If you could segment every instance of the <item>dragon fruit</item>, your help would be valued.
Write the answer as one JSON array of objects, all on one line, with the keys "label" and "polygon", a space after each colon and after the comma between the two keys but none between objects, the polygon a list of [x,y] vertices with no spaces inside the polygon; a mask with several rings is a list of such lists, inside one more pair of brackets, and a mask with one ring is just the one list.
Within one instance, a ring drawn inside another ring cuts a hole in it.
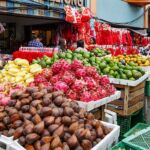
[{"label": "dragon fruit", "polygon": [[86,85],[88,90],[93,90],[97,88],[97,85],[94,79],[89,79],[91,80],[86,81]]},{"label": "dragon fruit", "polygon": [[61,71],[62,67],[62,61],[61,60],[53,64],[51,68],[54,75],[59,73]]},{"label": "dragon fruit", "polygon": [[82,80],[78,80],[76,79],[72,87],[72,89],[76,92],[81,92],[83,90],[85,86],[85,82]]},{"label": "dragon fruit", "polygon": [[69,85],[73,84],[73,83],[75,79],[74,75],[72,75],[74,74],[68,71],[66,71],[63,76],[62,78],[62,82],[63,81]]},{"label": "dragon fruit", "polygon": [[91,100],[94,100],[95,101],[100,99],[100,96],[97,91],[92,91],[91,94]]},{"label": "dragon fruit", "polygon": [[83,78],[86,76],[86,72],[85,68],[79,69],[81,68],[77,69],[75,73],[76,77],[80,79],[80,78],[84,77]]},{"label": "dragon fruit", "polygon": [[34,81],[36,83],[38,83],[47,82],[46,78],[41,74],[39,74],[35,76]]},{"label": "dragon fruit", "polygon": [[106,76],[102,76],[100,80],[100,85],[104,86],[108,84],[110,84],[109,78]]},{"label": "dragon fruit", "polygon": [[90,102],[92,97],[90,92],[86,91],[84,91],[80,96],[80,100],[84,102]]},{"label": "dragon fruit", "polygon": [[116,90],[114,86],[110,84],[109,83],[106,87],[105,85],[105,89],[106,89],[108,94],[110,95],[114,94]]},{"label": "dragon fruit", "polygon": [[74,100],[77,100],[78,98],[77,94],[78,96],[78,94],[72,90],[70,90],[67,94],[67,98]]},{"label": "dragon fruit", "polygon": [[54,86],[54,90],[59,91],[68,92],[66,91],[70,88],[68,86],[65,82],[59,81],[55,83]]},{"label": "dragon fruit", "polygon": [[59,81],[60,80],[60,76],[58,75],[54,75],[50,80],[51,83],[53,84]]},{"label": "dragon fruit", "polygon": [[11,99],[9,98],[11,97],[5,97],[0,100],[0,104],[3,106],[6,106]]},{"label": "dragon fruit", "polygon": [[101,99],[105,97],[107,97],[108,94],[104,88],[100,86],[97,90],[97,91],[99,95],[100,100]]},{"label": "dragon fruit", "polygon": [[88,75],[89,76],[94,77],[97,73],[97,72],[95,67],[88,66],[90,67],[86,67],[86,72]]},{"label": "dragon fruit", "polygon": [[60,61],[62,65],[62,69],[61,67],[62,71],[70,70],[71,68],[71,66],[66,60],[62,60]]},{"label": "dragon fruit", "polygon": [[46,68],[44,69],[43,70],[41,74],[45,77],[45,78],[49,80],[52,76],[52,74],[53,74],[51,69]]},{"label": "dragon fruit", "polygon": [[78,60],[74,60],[71,65],[71,69],[75,71],[76,70],[80,68],[80,69],[84,67],[83,66],[82,62]]}]

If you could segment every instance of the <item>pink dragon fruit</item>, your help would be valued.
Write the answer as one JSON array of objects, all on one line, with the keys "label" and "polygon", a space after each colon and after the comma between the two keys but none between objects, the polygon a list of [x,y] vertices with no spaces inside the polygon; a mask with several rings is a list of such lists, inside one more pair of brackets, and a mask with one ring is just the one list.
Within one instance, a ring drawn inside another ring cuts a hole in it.
[{"label": "pink dragon fruit", "polygon": [[91,94],[91,100],[95,101],[100,99],[100,97],[97,91],[92,91]]},{"label": "pink dragon fruit", "polygon": [[100,81],[100,85],[104,86],[108,84],[110,84],[109,78],[106,76],[102,76]]},{"label": "pink dragon fruit", "polygon": [[39,74],[35,76],[34,81],[36,83],[48,82],[47,81],[47,79],[41,74]]},{"label": "pink dragon fruit", "polygon": [[76,70],[75,74],[77,78],[82,78],[83,76],[83,79],[86,75],[86,71],[85,68],[80,69],[80,68]]},{"label": "pink dragon fruit", "polygon": [[92,77],[98,82],[101,80],[101,76],[97,73]]},{"label": "pink dragon fruit", "polygon": [[94,77],[97,73],[97,72],[95,67],[88,66],[90,67],[86,67],[86,72],[88,76],[90,76]]},{"label": "pink dragon fruit", "polygon": [[86,85],[88,90],[93,90],[97,88],[97,84],[96,84],[95,80],[91,79],[87,81],[86,80]]},{"label": "pink dragon fruit", "polygon": [[59,61],[53,64],[51,68],[53,73],[53,75],[57,74],[61,71],[62,67],[62,60]]},{"label": "pink dragon fruit", "polygon": [[6,106],[10,100],[10,97],[5,97],[0,100],[0,104],[3,106]]},{"label": "pink dragon fruit", "polygon": [[67,94],[67,98],[74,100],[77,100],[78,98],[77,94],[78,96],[78,94],[72,90],[70,90]]},{"label": "pink dragon fruit", "polygon": [[75,71],[76,70],[80,68],[83,68],[83,66],[82,62],[78,60],[74,60],[71,65],[71,69]]},{"label": "pink dragon fruit", "polygon": [[35,82],[31,82],[30,84],[29,82],[29,87],[35,87],[36,86]]},{"label": "pink dragon fruit", "polygon": [[76,79],[72,87],[73,90],[78,93],[79,92],[80,92],[84,89],[85,85],[85,82],[82,80],[78,80]]},{"label": "pink dragon fruit", "polygon": [[84,91],[80,96],[80,100],[84,102],[88,102],[91,101],[91,97],[92,99],[90,92],[86,91]]},{"label": "pink dragon fruit", "polygon": [[4,85],[0,85],[0,92],[3,92],[5,90]]},{"label": "pink dragon fruit", "polygon": [[102,99],[102,98],[107,97],[107,93],[105,89],[101,87],[100,86],[97,90],[98,94],[99,94],[99,98]]},{"label": "pink dragon fruit", "polygon": [[62,78],[62,82],[63,81],[66,83],[68,84],[66,85],[70,85],[74,83],[75,78],[73,74],[74,73],[72,73],[68,71],[66,71],[63,76]]},{"label": "pink dragon fruit", "polygon": [[109,83],[106,87],[105,85],[105,89],[106,89],[109,96],[114,94],[116,90],[114,86],[110,84]]},{"label": "pink dragon fruit", "polygon": [[71,65],[65,60],[61,60],[62,68],[61,67],[62,71],[70,70],[71,69]]},{"label": "pink dragon fruit", "polygon": [[55,83],[54,86],[54,90],[58,91],[62,91],[66,93],[69,88],[67,84],[65,82],[59,81]]},{"label": "pink dragon fruit", "polygon": [[51,83],[53,84],[59,81],[60,80],[60,76],[58,75],[54,75],[50,80]]},{"label": "pink dragon fruit", "polygon": [[41,74],[45,77],[45,78],[49,80],[52,76],[52,74],[53,74],[51,69],[47,68],[46,68],[44,69],[43,70]]}]

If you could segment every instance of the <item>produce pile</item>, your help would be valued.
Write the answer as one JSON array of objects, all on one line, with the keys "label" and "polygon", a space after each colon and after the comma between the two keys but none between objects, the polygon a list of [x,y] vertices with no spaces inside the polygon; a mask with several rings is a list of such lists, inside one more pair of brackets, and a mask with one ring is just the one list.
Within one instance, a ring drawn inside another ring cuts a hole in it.
[{"label": "produce pile", "polygon": [[45,86],[47,86],[55,91],[63,91],[67,97],[73,100],[79,100],[84,102],[88,102],[94,100],[99,100],[105,97],[107,97],[114,94],[115,93],[115,89],[113,85],[111,85],[107,76],[101,76],[97,73],[96,69],[97,68],[84,66],[81,61],[75,60],[70,64],[65,60],[60,60],[52,65],[50,69],[44,69],[41,74],[36,75],[34,79],[34,82],[30,84],[30,86],[34,86],[39,84],[40,83],[41,83]]},{"label": "produce pile", "polygon": [[138,79],[144,75],[146,73],[141,69],[136,65],[136,64],[132,62],[126,63],[125,62],[122,57],[121,59],[118,59],[123,61],[116,61],[115,57],[112,58],[114,59],[108,58],[104,58],[100,59],[100,58],[95,56],[93,53],[88,52],[78,51],[73,53],[69,51],[66,52],[60,53],[54,55],[54,57],[50,58],[46,56],[45,55],[42,59],[34,60],[33,63],[37,63],[41,65],[43,67],[49,67],[51,66],[61,58],[65,58],[70,64],[73,60],[78,60],[82,61],[85,66],[92,66],[96,68],[97,72],[101,75],[107,75],[110,77],[120,79],[132,80],[133,81]]},{"label": "produce pile", "polygon": [[83,109],[79,108],[78,104],[74,101],[70,101],[65,98],[62,92],[58,91],[52,93],[50,89],[41,86],[37,87],[29,87],[24,90],[20,90],[12,94],[11,99],[13,99],[9,102],[9,106],[5,107],[1,107],[0,112],[0,133],[4,135],[9,137],[13,136],[13,139],[19,139],[19,143],[23,146],[28,150],[50,150],[48,149],[55,150],[89,150],[100,142],[105,136],[111,132],[111,129],[106,127],[99,121],[94,119],[93,114],[87,112]]},{"label": "produce pile", "polygon": [[34,75],[35,75],[41,72],[42,70],[41,66],[37,64],[29,65],[29,63],[27,60],[23,59],[20,59],[18,58],[13,61],[8,61],[8,62],[4,67],[4,69],[0,70],[0,83],[9,83],[18,84],[27,85],[34,80]]},{"label": "produce pile", "polygon": [[114,56],[113,55],[112,60],[119,62],[120,60],[120,62],[124,61],[126,63],[131,63],[132,62],[139,66],[150,66],[150,57],[148,57],[140,55],[117,55],[119,56]]},{"label": "produce pile", "polygon": [[70,63],[74,60],[80,60],[85,64],[83,65],[89,66],[93,66],[98,62],[100,61],[100,57],[106,56],[110,53],[108,51],[99,49],[100,48],[97,48],[92,51],[90,52],[81,51],[83,50],[77,51],[73,51],[73,52],[69,50],[65,51],[67,52],[62,52],[55,54],[54,55],[52,58],[45,56],[43,58],[35,60],[33,60],[33,64],[39,64],[44,68],[49,67],[54,63],[60,59],[64,59],[68,61]]},{"label": "produce pile", "polygon": [[6,106],[9,102],[11,99],[11,95],[15,92],[19,90],[23,90],[24,88],[24,86],[20,85],[13,85],[9,83],[7,84],[0,84],[0,106]]}]

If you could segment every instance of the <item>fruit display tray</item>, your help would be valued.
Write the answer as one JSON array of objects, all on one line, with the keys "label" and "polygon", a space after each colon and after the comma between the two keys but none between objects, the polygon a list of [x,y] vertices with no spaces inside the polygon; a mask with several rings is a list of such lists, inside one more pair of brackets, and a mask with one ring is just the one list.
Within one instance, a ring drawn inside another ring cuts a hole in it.
[{"label": "fruit display tray", "polygon": [[121,79],[111,78],[109,78],[111,83],[116,84],[123,85],[132,86],[136,86],[145,80],[150,76],[150,72],[146,72],[145,75],[142,76],[142,77],[137,80],[133,81]]},{"label": "fruit display tray", "polygon": [[102,122],[104,125],[105,126],[112,129],[112,130],[109,134],[105,136],[105,138],[101,140],[102,141],[90,150],[106,150],[110,149],[119,142],[118,141],[118,140],[120,132],[120,127],[117,125],[112,124],[104,122]]},{"label": "fruit display tray", "polygon": [[148,72],[150,72],[150,66],[143,66],[145,67],[140,67],[143,71]]},{"label": "fruit display tray", "polygon": [[0,136],[0,150],[24,150],[26,149],[22,147],[17,141],[16,139],[14,142],[13,137],[8,137],[1,135]]},{"label": "fruit display tray", "polygon": [[121,97],[121,92],[120,91],[116,91],[114,95],[112,95],[109,97],[104,98],[96,101],[85,102],[77,101],[80,107],[86,109],[86,111],[90,111],[104,105],[118,99]]},{"label": "fruit display tray", "polygon": [[[102,141],[90,150],[101,150],[99,149],[105,150],[109,149],[117,143],[118,141],[119,136],[120,132],[120,127],[117,125],[112,124],[104,122],[102,122],[104,126],[109,128],[113,130],[107,135],[105,137],[103,140],[100,140]],[[7,137],[2,135],[0,137],[0,150],[26,150],[23,147],[18,144],[17,140],[15,141],[14,142],[12,137],[7,138],[9,137]]]}]

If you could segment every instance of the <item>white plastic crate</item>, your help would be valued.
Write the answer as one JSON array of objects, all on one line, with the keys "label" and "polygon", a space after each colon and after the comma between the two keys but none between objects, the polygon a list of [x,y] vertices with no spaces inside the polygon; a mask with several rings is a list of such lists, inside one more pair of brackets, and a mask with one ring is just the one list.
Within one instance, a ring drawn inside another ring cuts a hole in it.
[{"label": "white plastic crate", "polygon": [[24,150],[26,149],[22,147],[17,141],[17,140],[14,141],[12,137],[8,137],[1,135],[0,136],[0,150]]},{"label": "white plastic crate", "polygon": [[[112,131],[107,135],[105,137],[101,142],[91,149],[92,150],[107,150],[114,146],[118,141],[119,136],[120,132],[120,127],[117,125],[112,124],[104,122],[102,122],[104,126],[112,129]],[[17,140],[15,141],[12,140],[14,139],[6,137],[2,135],[0,137],[0,150],[26,150],[23,147],[18,144]],[[4,147],[1,145],[5,145]]]},{"label": "white plastic crate", "polygon": [[111,83],[116,84],[125,85],[130,86],[134,86],[132,87],[136,86],[141,83],[145,80],[150,76],[150,72],[146,72],[145,75],[144,75],[140,78],[137,80],[133,81],[121,79],[111,78],[109,78]]},{"label": "white plastic crate", "polygon": [[92,150],[108,150],[112,148],[112,147],[118,143],[118,139],[120,134],[120,127],[117,125],[112,124],[104,122],[102,122],[104,125],[105,126],[112,129],[112,131],[107,135],[105,137],[101,142],[91,149]]},{"label": "white plastic crate", "polygon": [[144,66],[139,68],[143,69],[142,70],[146,72],[150,72],[150,66]]},{"label": "white plastic crate", "polygon": [[112,95],[109,97],[104,98],[96,101],[92,101],[88,102],[77,101],[80,107],[86,109],[86,111],[90,111],[104,105],[118,99],[121,97],[121,92],[120,91],[116,91],[114,95]]}]

